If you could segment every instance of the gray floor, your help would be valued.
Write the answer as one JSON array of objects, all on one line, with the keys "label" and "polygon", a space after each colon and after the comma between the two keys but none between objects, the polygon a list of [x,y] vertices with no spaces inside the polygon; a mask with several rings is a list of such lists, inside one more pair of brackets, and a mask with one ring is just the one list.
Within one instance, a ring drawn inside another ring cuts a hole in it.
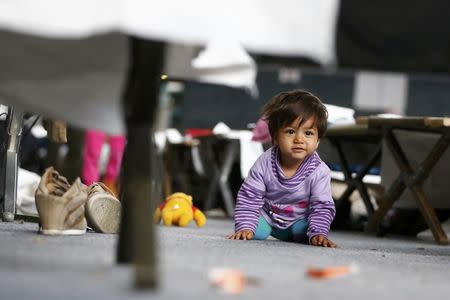
[{"label": "gray floor", "polygon": [[[208,283],[208,271],[216,267],[233,267],[241,269],[248,275],[259,279],[260,285],[250,286],[238,297],[252,299],[356,299],[427,299],[431,296],[448,300],[450,296],[450,246],[440,246],[428,241],[395,237],[378,238],[359,233],[333,232],[330,237],[341,246],[337,249],[328,249],[277,241],[272,239],[265,241],[233,241],[224,239],[225,235],[231,232],[233,225],[230,220],[209,220],[205,228],[158,227],[161,288],[156,292],[137,292],[132,289],[132,271],[130,267],[114,265],[116,235],[90,233],[77,237],[48,237],[37,234],[37,224],[0,223],[0,299],[192,299],[214,299],[220,297],[229,298],[233,296],[223,294]],[[311,280],[304,275],[308,266],[325,266],[355,263],[361,271],[357,274],[338,279],[323,281]]]}]

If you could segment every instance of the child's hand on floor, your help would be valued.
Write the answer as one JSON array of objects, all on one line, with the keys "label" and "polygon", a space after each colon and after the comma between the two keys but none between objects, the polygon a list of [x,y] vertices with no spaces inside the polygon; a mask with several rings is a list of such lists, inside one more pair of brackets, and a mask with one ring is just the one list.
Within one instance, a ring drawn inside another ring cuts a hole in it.
[{"label": "child's hand on floor", "polygon": [[250,240],[253,238],[254,234],[251,230],[243,230],[234,233],[226,237],[229,239],[238,240]]},{"label": "child's hand on floor", "polygon": [[311,239],[310,244],[316,246],[328,247],[335,248],[337,247],[337,245],[326,237],[322,235],[316,235]]}]

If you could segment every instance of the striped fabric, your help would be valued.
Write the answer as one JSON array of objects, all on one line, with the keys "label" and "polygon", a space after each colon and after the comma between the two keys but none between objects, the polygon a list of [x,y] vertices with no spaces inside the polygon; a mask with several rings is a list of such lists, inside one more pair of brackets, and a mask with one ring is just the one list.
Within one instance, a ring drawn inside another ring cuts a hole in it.
[{"label": "striped fabric", "polygon": [[329,228],[335,214],[334,202],[331,196],[331,178],[329,169],[316,153],[308,157],[291,178],[285,178],[278,160],[278,149],[274,147],[265,152],[257,161],[250,171],[249,175],[242,185],[238,193],[235,214],[235,231],[247,229],[255,231],[258,224],[258,218],[262,215],[272,226],[285,230],[298,220],[307,219],[309,223],[307,234],[309,238],[318,235],[328,236]]},{"label": "striped fabric", "polygon": [[271,158],[272,171],[275,175],[282,185],[288,188],[292,188],[297,186],[301,184],[317,167],[321,162],[319,155],[316,152],[306,158],[294,175],[293,177],[287,178],[284,175],[278,156],[279,151],[278,148],[274,148],[274,151],[272,151]]}]

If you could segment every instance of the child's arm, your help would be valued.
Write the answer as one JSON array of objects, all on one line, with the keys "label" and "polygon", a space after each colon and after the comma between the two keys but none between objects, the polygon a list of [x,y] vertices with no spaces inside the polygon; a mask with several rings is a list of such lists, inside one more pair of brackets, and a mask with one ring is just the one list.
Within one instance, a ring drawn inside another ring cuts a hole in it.
[{"label": "child's arm", "polygon": [[331,223],[335,215],[335,206],[331,194],[331,175],[327,166],[321,166],[321,168],[312,182],[311,187],[310,208],[310,212],[308,217],[309,225],[307,233],[311,245],[329,247],[336,247],[335,243],[328,239],[328,235]]},{"label": "child's arm", "polygon": [[227,237],[231,239],[252,239],[256,230],[260,214],[260,208],[264,205],[265,185],[263,175],[264,174],[262,166],[261,159],[258,159],[257,161],[251,169],[248,176],[242,184],[237,196],[235,212],[235,232]]}]

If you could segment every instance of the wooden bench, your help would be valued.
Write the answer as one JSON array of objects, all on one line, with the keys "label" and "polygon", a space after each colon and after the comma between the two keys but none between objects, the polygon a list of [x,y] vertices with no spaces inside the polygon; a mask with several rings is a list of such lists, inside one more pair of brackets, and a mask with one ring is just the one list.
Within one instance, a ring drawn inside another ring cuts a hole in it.
[{"label": "wooden bench", "polygon": [[[411,117],[393,118],[371,117],[362,117],[357,119],[357,124],[367,126],[369,134],[380,135],[386,144],[396,163],[401,172],[387,190],[384,199],[379,208],[369,220],[367,230],[372,233],[376,232],[386,214],[393,204],[407,188],[411,190],[422,214],[426,221],[437,243],[444,245],[448,245],[448,239],[423,188],[423,183],[428,177],[433,168],[448,148],[450,140],[450,118],[426,117]],[[411,164],[393,132],[398,129],[416,132],[423,132],[436,133],[440,135],[439,139],[419,165],[415,169]]]}]

